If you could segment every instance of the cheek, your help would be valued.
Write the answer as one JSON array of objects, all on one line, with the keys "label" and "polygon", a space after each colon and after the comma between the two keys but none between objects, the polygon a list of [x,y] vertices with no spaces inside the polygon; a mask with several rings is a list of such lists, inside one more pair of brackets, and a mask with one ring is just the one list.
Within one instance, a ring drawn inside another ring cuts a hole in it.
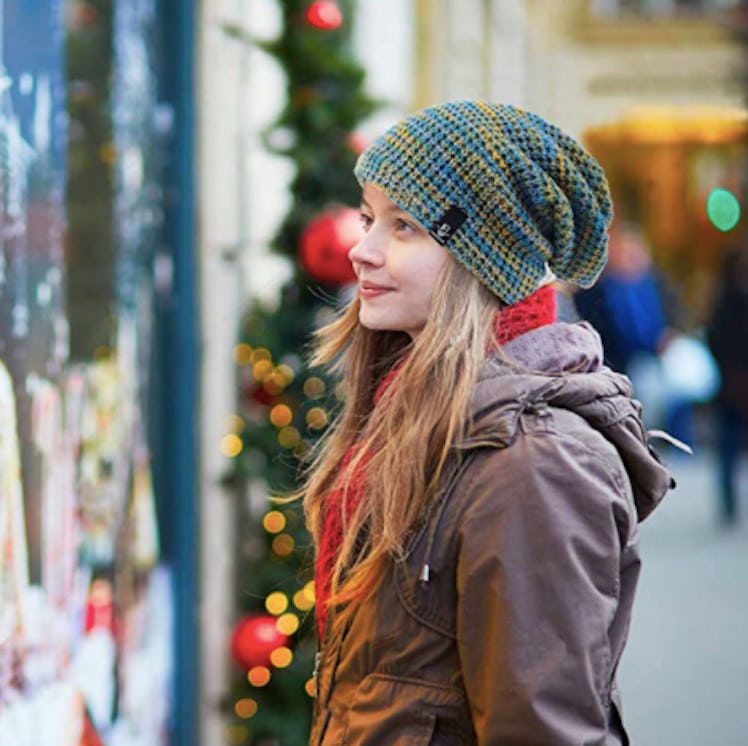
[{"label": "cheek", "polygon": [[419,280],[419,284],[431,295],[437,283],[449,256],[445,254],[437,254],[428,256],[420,265],[417,269],[416,274]]},{"label": "cheek", "polygon": [[439,279],[444,266],[450,258],[448,253],[440,247],[427,245],[416,247],[410,251],[389,256],[388,269],[392,277],[396,279],[400,288],[412,302],[420,305],[429,300]]}]

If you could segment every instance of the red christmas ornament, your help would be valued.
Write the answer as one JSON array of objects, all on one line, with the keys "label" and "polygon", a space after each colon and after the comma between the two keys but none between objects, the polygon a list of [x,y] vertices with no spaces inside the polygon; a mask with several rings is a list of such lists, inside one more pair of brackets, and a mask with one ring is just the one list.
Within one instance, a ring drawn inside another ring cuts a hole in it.
[{"label": "red christmas ornament", "polygon": [[276,648],[287,645],[289,638],[277,630],[275,616],[261,615],[249,615],[238,622],[233,631],[230,642],[231,653],[234,659],[243,670],[247,671],[257,666],[263,666],[270,667],[270,655]]},{"label": "red christmas ornament", "polygon": [[362,228],[359,210],[352,208],[338,206],[327,209],[311,222],[303,231],[300,240],[300,256],[303,266],[314,279],[325,284],[339,285],[355,281],[355,274],[347,253],[362,237]]},{"label": "red christmas ornament", "polygon": [[343,16],[336,3],[331,0],[317,0],[309,5],[306,12],[306,18],[308,23],[314,27],[323,30],[333,30],[339,28],[343,21]]}]

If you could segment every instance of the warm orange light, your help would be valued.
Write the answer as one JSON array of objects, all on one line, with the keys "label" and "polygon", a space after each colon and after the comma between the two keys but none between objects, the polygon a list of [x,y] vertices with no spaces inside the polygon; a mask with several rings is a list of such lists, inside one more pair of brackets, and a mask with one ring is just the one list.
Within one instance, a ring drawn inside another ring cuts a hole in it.
[{"label": "warm orange light", "polygon": [[281,557],[285,557],[292,553],[295,547],[295,542],[292,536],[288,534],[280,534],[273,539],[271,547],[274,553]]},{"label": "warm orange light", "polygon": [[263,517],[263,526],[265,530],[272,534],[277,534],[284,530],[287,522],[284,514],[279,511],[270,511]]},{"label": "warm orange light", "polygon": [[275,427],[280,428],[288,427],[293,420],[293,413],[290,407],[284,404],[278,404],[271,409],[269,417],[271,422]]},{"label": "warm orange light", "polygon": [[314,606],[315,602],[314,583],[311,581],[306,584],[304,588],[296,593],[293,598],[294,605],[301,611],[308,611]]},{"label": "warm orange light", "polygon": [[260,688],[265,686],[270,682],[271,676],[270,670],[264,666],[259,666],[251,668],[247,674],[248,681],[252,686]]},{"label": "warm orange light", "polygon": [[268,360],[260,360],[253,365],[252,374],[256,381],[262,382],[272,373],[273,369],[272,363]]},{"label": "warm orange light", "polygon": [[221,439],[220,447],[222,454],[232,459],[240,454],[243,448],[243,444],[241,438],[235,434],[232,433],[225,436]]},{"label": "warm orange light", "polygon": [[276,622],[276,628],[282,635],[290,636],[296,633],[300,625],[299,618],[293,613],[289,612],[279,617]]},{"label": "warm orange light", "polygon": [[282,646],[272,651],[270,655],[270,660],[273,666],[277,668],[286,668],[293,662],[293,653],[289,648]]},{"label": "warm orange light", "polygon": [[234,349],[234,359],[237,365],[249,365],[252,361],[253,348],[248,343],[238,343]]},{"label": "warm orange light", "polygon": [[316,678],[310,678],[305,685],[305,690],[309,697],[313,698],[316,697],[317,688],[316,683]]},{"label": "warm orange light", "polygon": [[275,371],[266,378],[263,384],[263,388],[272,396],[278,396],[284,389],[286,384],[284,377]]},{"label": "warm orange light", "polygon": [[289,603],[288,597],[283,592],[274,592],[267,596],[265,603],[266,610],[271,614],[275,616],[279,616],[287,610]]},{"label": "warm orange light", "polygon": [[252,365],[262,361],[271,361],[272,357],[269,350],[263,347],[259,347],[254,349],[252,353],[251,359]]},{"label": "warm orange light", "polygon": [[253,698],[244,698],[239,700],[235,704],[234,709],[237,716],[242,719],[250,719],[258,712],[258,704]]}]

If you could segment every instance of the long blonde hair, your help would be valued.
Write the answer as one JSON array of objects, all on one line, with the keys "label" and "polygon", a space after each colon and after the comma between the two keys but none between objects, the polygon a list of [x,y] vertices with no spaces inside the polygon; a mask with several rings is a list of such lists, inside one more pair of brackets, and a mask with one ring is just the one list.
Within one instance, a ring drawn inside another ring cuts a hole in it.
[{"label": "long blonde hair", "polygon": [[[375,590],[383,577],[388,558],[402,556],[406,536],[436,492],[451,448],[467,424],[469,406],[479,368],[493,342],[494,319],[501,302],[463,267],[450,258],[436,284],[426,325],[414,341],[403,332],[371,331],[358,323],[359,301],[356,297],[337,319],[317,332],[312,364],[328,366],[342,375],[347,396],[341,412],[326,434],[311,467],[303,495],[306,518],[316,545],[319,541],[325,497],[334,489],[343,489],[343,505],[351,496],[352,477],[360,469],[367,475],[363,497],[352,511],[344,509],[344,537],[333,571],[329,611],[337,609],[336,622]],[[384,389],[376,408],[373,397],[385,376],[399,365],[395,382]]]}]

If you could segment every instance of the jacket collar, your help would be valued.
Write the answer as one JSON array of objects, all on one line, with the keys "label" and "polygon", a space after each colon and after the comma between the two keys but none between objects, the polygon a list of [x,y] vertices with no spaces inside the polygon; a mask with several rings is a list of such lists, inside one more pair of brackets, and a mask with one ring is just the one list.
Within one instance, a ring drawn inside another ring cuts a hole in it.
[{"label": "jacket collar", "polygon": [[602,345],[598,333],[586,321],[574,324],[560,323],[537,328],[515,339],[487,361],[479,376],[473,401],[471,423],[459,447],[464,450],[485,447],[503,448],[512,443],[518,433],[520,418],[524,413],[540,413],[549,407],[571,410],[582,417],[616,447],[630,476],[639,519],[643,520],[656,506],[674,481],[649,444],[649,437],[642,422],[640,404],[632,398],[632,388],[628,378],[604,366]]}]

